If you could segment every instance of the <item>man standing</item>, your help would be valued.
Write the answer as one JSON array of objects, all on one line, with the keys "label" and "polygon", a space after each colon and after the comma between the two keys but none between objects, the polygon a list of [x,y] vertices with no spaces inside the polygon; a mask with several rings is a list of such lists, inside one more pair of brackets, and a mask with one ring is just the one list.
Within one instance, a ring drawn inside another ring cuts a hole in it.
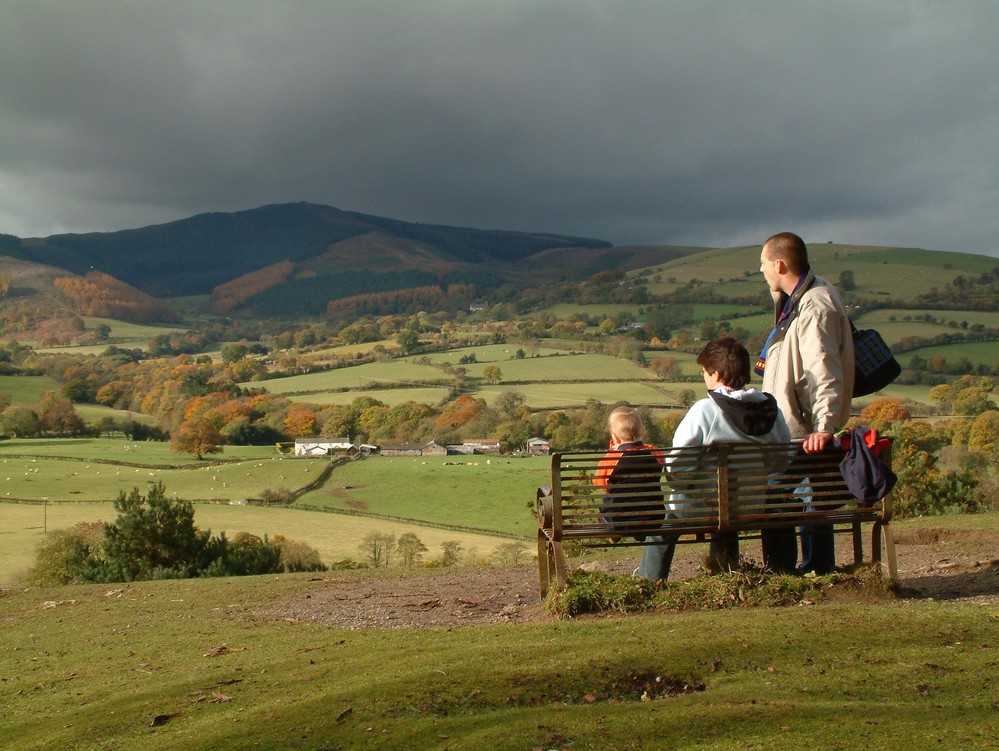
[{"label": "man standing", "polygon": [[[775,323],[754,370],[763,377],[763,391],[773,394],[789,426],[792,438],[802,440],[803,450],[808,453],[821,452],[833,441],[833,434],[844,427],[849,417],[854,380],[854,353],[850,322],[839,294],[832,284],[814,274],[809,265],[806,246],[801,238],[789,231],[772,236],[763,244],[759,266],[775,301]],[[802,549],[801,570],[827,574],[835,568],[835,549],[831,526],[824,525],[801,529]],[[787,571],[794,569],[797,553],[794,537],[771,532],[764,535],[764,563],[774,570]],[[802,485],[807,488],[807,478],[802,477]],[[787,472],[794,472],[793,462]]]}]

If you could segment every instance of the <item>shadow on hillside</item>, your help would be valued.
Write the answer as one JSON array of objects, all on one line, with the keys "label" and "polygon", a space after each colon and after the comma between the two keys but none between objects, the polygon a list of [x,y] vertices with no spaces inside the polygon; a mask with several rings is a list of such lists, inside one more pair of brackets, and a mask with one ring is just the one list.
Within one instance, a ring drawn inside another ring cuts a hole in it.
[{"label": "shadow on hillside", "polygon": [[957,573],[939,573],[918,577],[903,579],[899,590],[902,597],[916,599],[926,599],[949,600],[983,596],[999,596],[999,567],[990,566]]}]

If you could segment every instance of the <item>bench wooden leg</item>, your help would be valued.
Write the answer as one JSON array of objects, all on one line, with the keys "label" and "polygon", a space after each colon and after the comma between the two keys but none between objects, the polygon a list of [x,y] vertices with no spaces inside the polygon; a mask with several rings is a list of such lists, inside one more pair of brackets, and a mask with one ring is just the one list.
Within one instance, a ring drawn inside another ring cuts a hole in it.
[{"label": "bench wooden leg", "polygon": [[863,561],[862,527],[861,522],[854,522],[852,526],[853,551],[854,555],[854,564],[859,566]]},{"label": "bench wooden leg", "polygon": [[538,558],[541,599],[545,597],[552,586],[559,590],[564,590],[568,585],[565,556],[561,543],[550,541],[542,530],[538,531]]},{"label": "bench wooden leg", "polygon": [[[888,575],[892,582],[898,583],[897,560],[893,532],[888,523],[875,522],[872,531],[872,561],[883,565],[881,570],[887,569]],[[881,552],[881,546],[882,538],[884,542],[885,556],[886,560],[882,563]]]},{"label": "bench wooden leg", "polygon": [[540,590],[542,600],[546,596],[551,584],[552,566],[549,558],[548,543],[548,539],[544,532],[539,529],[538,534],[538,545],[537,554],[539,570]]}]

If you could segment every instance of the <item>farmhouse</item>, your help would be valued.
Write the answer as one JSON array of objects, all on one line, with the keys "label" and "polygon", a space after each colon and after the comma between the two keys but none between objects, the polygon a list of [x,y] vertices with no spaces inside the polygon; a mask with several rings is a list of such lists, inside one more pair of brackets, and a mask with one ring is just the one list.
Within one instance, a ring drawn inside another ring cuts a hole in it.
[{"label": "farmhouse", "polygon": [[532,456],[550,455],[551,449],[550,444],[548,440],[538,437],[532,437],[527,441],[526,448],[527,453]]},{"label": "farmhouse", "polygon": [[343,455],[356,455],[361,449],[345,437],[339,438],[299,438],[295,440],[295,447],[294,456],[311,457]]},{"label": "farmhouse", "polygon": [[381,456],[443,456],[447,454],[447,447],[437,443],[435,440],[425,444],[409,444],[387,445],[381,447],[380,452]]},{"label": "farmhouse", "polygon": [[487,453],[499,453],[500,449],[500,443],[498,439],[486,438],[471,438],[463,441],[462,446],[467,449],[471,449],[470,453],[476,453],[480,454]]}]

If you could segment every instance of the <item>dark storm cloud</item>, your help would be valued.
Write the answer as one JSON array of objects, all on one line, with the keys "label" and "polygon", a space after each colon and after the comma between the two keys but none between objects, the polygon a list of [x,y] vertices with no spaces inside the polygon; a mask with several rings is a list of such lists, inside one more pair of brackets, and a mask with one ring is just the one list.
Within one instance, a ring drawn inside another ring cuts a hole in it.
[{"label": "dark storm cloud", "polygon": [[996,252],[999,150],[998,3],[873,0],[858,2],[621,2],[461,0],[423,3],[351,0],[340,2],[14,2],[0,11],[0,230],[22,236],[140,226],[206,211],[238,210],[276,202],[305,200],[414,221],[579,234],[625,243],[751,244],[780,229],[796,229],[808,239]]}]

